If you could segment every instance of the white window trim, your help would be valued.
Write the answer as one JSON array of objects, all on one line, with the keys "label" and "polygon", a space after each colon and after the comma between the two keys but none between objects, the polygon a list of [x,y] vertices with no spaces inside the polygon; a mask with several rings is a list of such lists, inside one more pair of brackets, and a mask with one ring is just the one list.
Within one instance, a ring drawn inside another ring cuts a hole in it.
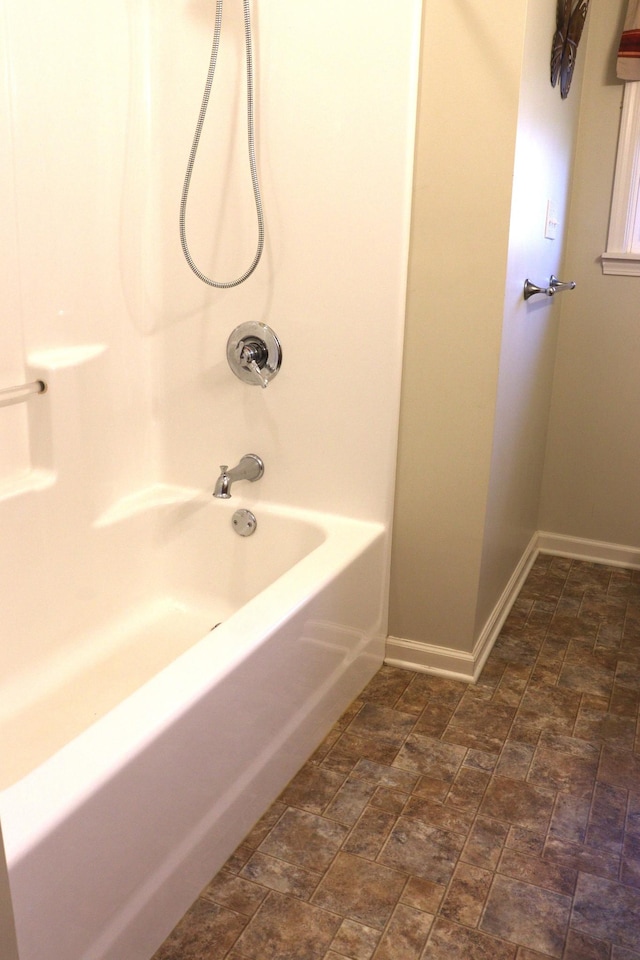
[{"label": "white window trim", "polygon": [[640,81],[625,83],[612,201],[607,247],[601,258],[603,273],[632,276],[640,276]]}]

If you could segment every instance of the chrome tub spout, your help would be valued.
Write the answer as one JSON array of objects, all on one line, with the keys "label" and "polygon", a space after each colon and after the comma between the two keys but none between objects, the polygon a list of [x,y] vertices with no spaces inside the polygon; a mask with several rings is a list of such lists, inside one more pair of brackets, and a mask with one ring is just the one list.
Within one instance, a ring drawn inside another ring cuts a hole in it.
[{"label": "chrome tub spout", "polygon": [[229,469],[227,465],[221,465],[220,472],[215,484],[213,496],[222,499],[229,499],[231,495],[231,487],[234,482],[241,480],[247,480],[253,483],[264,475],[264,464],[260,457],[254,454],[244,455],[236,467]]}]

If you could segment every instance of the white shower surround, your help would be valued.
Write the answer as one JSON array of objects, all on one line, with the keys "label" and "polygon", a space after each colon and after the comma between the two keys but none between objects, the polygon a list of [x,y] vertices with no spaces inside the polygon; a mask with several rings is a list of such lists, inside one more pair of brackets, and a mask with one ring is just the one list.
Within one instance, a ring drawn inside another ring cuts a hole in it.
[{"label": "white shower surround", "polygon": [[[267,227],[265,255],[255,274],[241,288],[217,292],[197,281],[183,261],[176,232],[180,190],[210,52],[213,4],[200,0],[168,5],[157,0],[120,0],[95,8],[75,0],[28,5],[9,0],[0,13],[0,53],[6,68],[0,77],[0,197],[7,213],[0,246],[7,321],[0,333],[0,386],[41,377],[50,384],[48,394],[0,411],[0,524],[6,616],[0,679],[52,656],[111,616],[118,584],[143,596],[153,587],[153,564],[135,563],[136,540],[112,550],[105,529],[134,502],[145,503],[158,489],[211,491],[220,462],[233,464],[246,452],[257,452],[266,464],[265,478],[251,487],[250,508],[280,504],[382,526],[386,530],[373,583],[381,603],[370,631],[379,639],[385,633],[388,554],[400,385],[420,19],[420,0],[401,0],[390,12],[383,0],[254,2],[258,158]],[[194,177],[188,220],[192,250],[204,271],[226,280],[241,273],[254,254],[256,233],[242,114],[243,54],[240,3],[227,0],[216,90]],[[245,386],[226,365],[225,342],[234,326],[249,319],[269,323],[283,342],[283,369],[267,390]],[[108,957],[105,944],[70,960]],[[237,113],[239,130],[229,143],[215,137],[232,128]],[[6,849],[15,847],[5,826]]]}]

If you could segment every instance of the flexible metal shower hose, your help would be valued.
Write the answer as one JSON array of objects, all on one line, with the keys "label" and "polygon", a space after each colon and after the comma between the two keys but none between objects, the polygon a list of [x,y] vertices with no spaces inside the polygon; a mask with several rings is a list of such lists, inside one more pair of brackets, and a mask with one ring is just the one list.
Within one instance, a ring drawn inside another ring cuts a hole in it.
[{"label": "flexible metal shower hose", "polygon": [[261,195],[258,178],[255,151],[254,112],[254,89],[252,43],[250,16],[250,0],[244,0],[244,19],[247,83],[247,114],[249,162],[258,223],[258,243],[256,253],[250,266],[240,277],[231,281],[216,281],[206,276],[198,267],[191,256],[186,237],[186,210],[192,174],[202,131],[205,120],[215,73],[221,32],[223,0],[216,0],[216,13],[212,49],[208,73],[200,111],[184,180],[180,209],[180,236],[183,252],[188,264],[197,277],[205,283],[216,288],[230,288],[240,285],[253,273],[261,257],[264,244],[264,224]]}]

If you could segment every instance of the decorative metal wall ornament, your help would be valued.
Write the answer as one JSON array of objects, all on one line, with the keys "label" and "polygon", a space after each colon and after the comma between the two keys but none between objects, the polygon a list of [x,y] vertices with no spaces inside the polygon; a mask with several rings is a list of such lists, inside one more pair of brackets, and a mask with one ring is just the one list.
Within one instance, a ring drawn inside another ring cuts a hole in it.
[{"label": "decorative metal wall ornament", "polygon": [[565,100],[569,92],[576,60],[577,49],[583,30],[590,0],[578,0],[574,3],[570,0],[557,0],[556,25],[556,30],[553,38],[551,60],[551,85],[555,87],[559,78],[561,98]]}]

